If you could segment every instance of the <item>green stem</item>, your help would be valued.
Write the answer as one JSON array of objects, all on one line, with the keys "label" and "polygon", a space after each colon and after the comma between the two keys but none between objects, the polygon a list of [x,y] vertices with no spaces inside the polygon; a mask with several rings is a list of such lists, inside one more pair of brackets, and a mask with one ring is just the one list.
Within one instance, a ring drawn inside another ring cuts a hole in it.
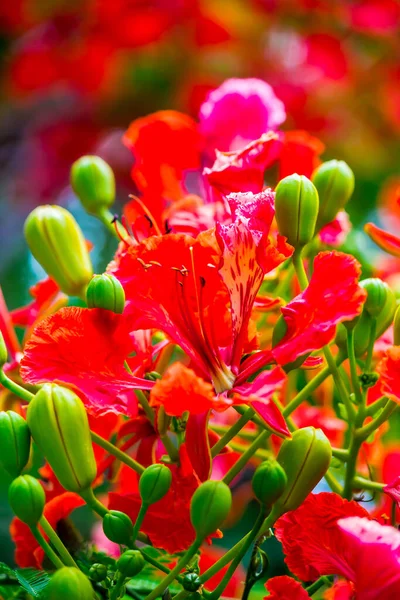
[{"label": "green stem", "polygon": [[255,414],[255,410],[250,407],[246,411],[236,422],[232,427],[230,427],[212,448],[211,450],[211,454],[213,458],[218,455],[223,448],[233,439]]},{"label": "green stem", "polygon": [[36,540],[56,568],[59,569],[64,567],[63,563],[50,546],[39,531],[37,527],[34,527],[30,529]]},{"label": "green stem", "polygon": [[23,400],[29,403],[33,399],[34,395],[30,392],[24,388],[7,377],[3,370],[0,369],[0,383],[7,389]]},{"label": "green stem", "polygon": [[79,494],[89,507],[97,514],[102,518],[103,518],[108,514],[108,510],[96,497],[91,487],[87,489],[82,491]]},{"label": "green stem", "polygon": [[268,431],[264,430],[254,441],[243,454],[238,460],[225,475],[222,481],[224,481],[228,486],[232,481],[240,472],[245,466],[250,459],[268,438],[272,434]]},{"label": "green stem", "polygon": [[241,548],[232,562],[221,581],[212,593],[208,596],[209,600],[217,600],[223,593],[225,589],[250,546],[258,535],[261,526],[264,521],[264,510],[261,509],[254,525]]},{"label": "green stem", "polygon": [[382,492],[386,484],[372,481],[360,476],[355,476],[353,480],[353,487],[355,488],[359,487],[363,489]]},{"label": "green stem", "polygon": [[[211,428],[216,433],[221,436],[225,435],[231,429],[229,426],[225,425],[216,424],[212,423]],[[255,437],[255,432],[253,431],[248,431],[244,430],[246,431],[241,431],[237,432],[236,437],[240,438],[246,441],[253,441]],[[230,444],[230,442],[227,443]]]},{"label": "green stem", "polygon": [[356,430],[355,437],[362,442],[364,441],[390,417],[393,412],[397,409],[398,405],[395,401],[388,400],[382,411],[376,418],[371,421],[366,425]]},{"label": "green stem", "polygon": [[140,530],[141,525],[142,525],[144,518],[149,507],[149,505],[147,504],[142,503],[138,516],[135,522],[132,537],[132,543],[135,544],[136,539]]},{"label": "green stem", "polygon": [[196,539],[194,543],[190,546],[186,553],[183,555],[174,568],[170,572],[152,591],[146,598],[145,600],[154,600],[163,594],[163,593],[167,588],[179,574],[181,571],[189,562],[197,552],[201,544],[201,540]]},{"label": "green stem", "polygon": [[350,371],[353,391],[355,395],[356,399],[358,405],[361,405],[363,402],[362,392],[360,387],[360,383],[357,372],[357,365],[355,353],[354,340],[354,329],[347,331],[347,347],[350,367]]},{"label": "green stem", "polygon": [[324,349],[324,354],[333,377],[334,381],[339,393],[341,400],[345,407],[350,421],[353,421],[356,415],[356,413],[343,382],[341,376],[334,358],[329,347],[327,345]]},{"label": "green stem", "polygon": [[138,473],[139,475],[143,473],[144,467],[113,444],[99,435],[91,431],[91,435],[93,442],[100,446],[110,454],[114,456]]},{"label": "green stem", "polygon": [[337,448],[332,447],[332,456],[342,461],[342,462],[346,462],[349,454],[347,449]]},{"label": "green stem", "polygon": [[306,289],[308,285],[308,278],[304,266],[301,256],[302,249],[296,249],[292,257],[292,260],[300,287],[302,291]]},{"label": "green stem", "polygon": [[372,416],[378,412],[379,410],[385,406],[387,401],[387,396],[383,396],[368,406],[365,411],[365,416]]},{"label": "green stem", "polygon": [[125,577],[122,573],[118,572],[115,585],[111,590],[110,596],[110,600],[117,600],[120,598],[122,589],[126,578]]},{"label": "green stem", "polygon": [[[313,391],[321,385],[331,374],[330,367],[325,367],[309,382],[304,387],[291,401],[284,409],[283,414],[285,417],[293,413],[301,404],[307,397],[311,395]],[[345,359],[345,355],[341,352],[336,358],[335,363],[338,367]]]},{"label": "green stem", "polygon": [[342,487],[332,473],[328,470],[325,475],[324,477],[325,479],[332,491],[340,495],[344,492]]},{"label": "green stem", "polygon": [[126,236],[127,234],[126,230],[118,220],[114,221],[115,217],[110,211],[105,209],[95,215],[105,226],[111,234],[119,240],[121,239],[117,232],[117,227],[120,232],[122,237]]},{"label": "green stem", "polygon": [[165,434],[165,435],[160,436],[160,438],[171,460],[171,461],[176,463],[179,462],[179,454],[177,449],[168,435],[169,434]]},{"label": "green stem", "polygon": [[362,444],[362,440],[358,440],[354,434],[349,450],[349,457],[346,466],[346,471],[344,484],[343,491],[343,497],[348,500],[352,500],[353,486],[353,480],[355,476],[357,460],[359,451]]},{"label": "green stem", "polygon": [[152,425],[154,425],[155,419],[154,412],[150,405],[146,396],[142,390],[135,390],[135,394],[147,417]]},{"label": "green stem", "polygon": [[321,577],[305,589],[310,597],[321,588],[326,584],[324,577]]},{"label": "green stem", "polygon": [[375,318],[372,323],[370,335],[369,346],[368,346],[366,362],[365,363],[364,372],[370,372],[372,362],[374,345],[376,337],[377,323],[377,319]]},{"label": "green stem", "polygon": [[46,518],[42,516],[39,523],[42,528],[44,532],[48,537],[51,543],[56,550],[60,556],[64,564],[67,566],[78,568],[76,563],[63,543]]}]

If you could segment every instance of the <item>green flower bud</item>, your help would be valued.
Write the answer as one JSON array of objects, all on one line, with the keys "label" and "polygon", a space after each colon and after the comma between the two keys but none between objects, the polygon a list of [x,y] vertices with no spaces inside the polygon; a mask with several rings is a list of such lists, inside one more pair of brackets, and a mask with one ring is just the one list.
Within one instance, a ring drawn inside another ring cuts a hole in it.
[{"label": "green flower bud", "polygon": [[146,468],[140,477],[139,484],[139,490],[143,505],[150,505],[157,502],[165,496],[169,490],[172,482],[172,475],[170,469],[164,465],[160,464],[153,464]]},{"label": "green flower bud", "polygon": [[294,432],[292,438],[284,441],[279,452],[277,459],[285,471],[287,478],[287,484],[284,492],[274,505],[273,511],[280,515],[299,507],[325,474],[329,467],[332,455],[332,451],[329,441],[322,430],[311,427],[305,427]]},{"label": "green flower bud", "polygon": [[222,481],[214,481],[208,480],[201,484],[196,490],[192,497],[190,510],[191,516],[191,521],[196,533],[198,540],[202,540],[216,531],[226,519],[230,511],[232,502],[231,492],[228,486]]},{"label": "green flower bud", "polygon": [[[394,315],[396,308],[396,298],[393,292],[385,282],[381,282],[377,285],[384,287],[386,291],[386,297],[379,313],[374,318],[366,309],[368,298],[364,305],[362,314],[355,319],[355,323],[350,324],[354,330],[354,340],[355,354],[357,357],[361,356],[367,351],[375,319],[376,319],[376,330],[375,339],[379,338],[388,328],[392,324]],[[335,341],[339,348],[343,350],[347,350],[347,335],[346,328],[349,328],[349,322],[343,324],[339,324],[337,331]],[[359,286],[367,288],[371,279],[367,279],[360,282]],[[372,299],[371,295],[371,303],[369,306],[373,305]],[[368,296],[369,298],[370,292],[368,289]],[[381,280],[371,280],[375,282]]]},{"label": "green flower bud", "polygon": [[111,541],[118,544],[129,545],[131,541],[133,532],[133,525],[131,519],[125,513],[118,511],[110,511],[103,517],[103,531],[107,538]]},{"label": "green flower bud", "polygon": [[312,181],[318,191],[319,197],[319,210],[317,222],[317,230],[334,220],[338,212],[346,205],[354,190],[355,181],[353,172],[345,161],[331,160],[320,165],[314,172],[312,176]]},{"label": "green flower bud", "polygon": [[33,255],[47,273],[59,286],[64,293],[71,296],[82,296],[93,274],[92,267],[86,243],[80,228],[72,215],[64,207],[45,205],[38,207],[31,212],[26,221],[24,229],[26,241]]},{"label": "green flower bud", "polygon": [[64,567],[56,571],[46,589],[46,600],[93,600],[94,594],[92,586],[89,580],[79,569],[72,567]]},{"label": "green flower bud", "polygon": [[271,459],[263,462],[255,471],[252,481],[252,487],[255,495],[259,502],[267,507],[271,507],[284,492],[287,482],[286,473],[280,464],[276,461]]},{"label": "green flower bud", "polygon": [[295,248],[301,248],[312,240],[314,236],[319,206],[318,192],[312,182],[306,177],[302,175],[294,174],[283,178],[278,184],[275,191],[275,214],[278,227],[279,233],[287,238],[287,241]]},{"label": "green flower bud", "polygon": [[115,179],[113,171],[109,165],[101,157],[90,155],[82,157],[73,163],[71,170],[71,184],[75,193],[88,213],[96,216],[103,211],[110,208],[114,204],[116,192],[115,189]]},{"label": "green flower bud", "polygon": [[394,321],[394,345],[400,345],[400,305],[395,312]]},{"label": "green flower bud", "polygon": [[72,391],[55,384],[46,383],[39,390],[29,405],[27,413],[27,420],[33,438],[49,463],[61,485],[68,491],[79,493],[89,488],[96,477],[97,468],[92,445],[91,436],[86,410],[80,398]]},{"label": "green flower bud", "polygon": [[0,463],[10,476],[14,478],[18,477],[25,467],[29,459],[30,449],[30,433],[29,428],[24,418],[18,414],[12,411],[0,412]]},{"label": "green flower bud", "polygon": [[107,578],[108,570],[106,565],[99,563],[95,563],[90,567],[89,572],[89,576],[93,581],[98,582],[98,583],[103,581]]},{"label": "green flower bud", "polygon": [[191,592],[195,592],[200,588],[201,584],[201,580],[198,574],[197,574],[193,572],[190,572],[183,575],[182,582],[181,582],[183,587],[185,591]]},{"label": "green flower bud", "polygon": [[1,370],[6,363],[7,363],[8,359],[8,353],[4,338],[4,337],[1,331],[0,332],[0,368]]},{"label": "green flower bud", "polygon": [[18,477],[11,483],[8,494],[9,503],[16,516],[22,521],[31,527],[35,527],[42,516],[45,504],[45,492],[39,480],[29,475],[23,475]]},{"label": "green flower bud", "polygon": [[112,275],[104,273],[100,275],[95,275],[90,282],[86,292],[87,304],[89,308],[100,308],[109,310],[115,313],[122,314],[125,306],[125,295],[124,290],[120,282]]},{"label": "green flower bud", "polygon": [[367,298],[364,304],[363,309],[372,317],[377,317],[384,308],[387,298],[389,288],[388,285],[378,278],[370,278],[362,281],[362,286],[367,292]]},{"label": "green flower bud", "polygon": [[117,567],[120,572],[126,577],[134,577],[143,569],[145,565],[145,561],[140,551],[136,550],[128,550],[121,555],[117,562]]}]

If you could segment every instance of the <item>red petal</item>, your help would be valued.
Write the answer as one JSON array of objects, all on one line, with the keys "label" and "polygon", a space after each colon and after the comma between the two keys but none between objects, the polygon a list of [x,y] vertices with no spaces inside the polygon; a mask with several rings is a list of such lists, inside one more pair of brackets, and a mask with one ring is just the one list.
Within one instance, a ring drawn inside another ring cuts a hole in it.
[{"label": "red petal", "polygon": [[143,389],[150,389],[154,383],[131,376],[124,367],[124,362],[133,349],[132,343],[124,317],[105,310],[67,307],[41,321],[26,344],[24,357],[21,362],[21,375],[25,381],[31,383],[58,382],[72,388],[82,396],[90,411],[96,414],[104,414],[108,412],[130,415],[136,414],[137,404],[132,390],[136,388]]},{"label": "red petal", "polygon": [[364,230],[369,236],[381,249],[390,254],[397,257],[400,257],[400,238],[381,229],[372,223],[368,223],[364,226]]},{"label": "red petal", "polygon": [[264,371],[257,376],[253,382],[238,386],[233,389],[234,395],[234,400],[236,404],[244,403],[253,407],[269,428],[281,435],[286,436],[290,436],[284,417],[272,399],[273,394],[280,391],[286,380],[286,375],[280,367],[276,367],[271,371]]}]

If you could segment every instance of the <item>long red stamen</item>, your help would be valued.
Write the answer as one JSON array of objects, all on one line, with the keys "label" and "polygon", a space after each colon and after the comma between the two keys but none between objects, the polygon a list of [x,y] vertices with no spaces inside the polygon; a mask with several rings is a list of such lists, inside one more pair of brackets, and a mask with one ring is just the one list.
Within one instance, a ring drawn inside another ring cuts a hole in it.
[{"label": "long red stamen", "polygon": [[161,231],[156,221],[151,213],[148,209],[140,199],[134,195],[129,195],[129,196],[133,201],[137,202],[143,211],[145,217],[149,220],[150,224],[154,227],[155,230],[157,235],[162,235]]}]

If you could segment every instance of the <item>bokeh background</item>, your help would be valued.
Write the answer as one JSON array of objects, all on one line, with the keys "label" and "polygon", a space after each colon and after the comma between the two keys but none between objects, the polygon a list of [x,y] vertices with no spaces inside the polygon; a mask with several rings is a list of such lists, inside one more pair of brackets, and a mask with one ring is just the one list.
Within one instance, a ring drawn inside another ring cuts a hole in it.
[{"label": "bokeh background", "polygon": [[[119,207],[135,189],[130,178],[132,155],[122,144],[121,135],[133,119],[159,109],[174,108],[195,116],[208,93],[228,77],[258,77],[268,82],[286,106],[287,118],[283,128],[305,130],[320,139],[326,148],[323,157],[345,159],[356,174],[356,191],[348,209],[354,226],[348,244],[359,251],[371,252],[361,228],[368,219],[386,224],[394,232],[400,215],[397,203],[400,177],[400,1],[394,0],[14,0],[0,2],[0,237],[1,243],[0,282],[10,310],[28,301],[28,288],[43,275],[27,251],[22,232],[25,217],[39,203],[60,203],[73,211],[89,240],[97,239],[93,257],[96,272],[104,269],[116,244],[98,222],[84,214],[69,187],[69,165],[82,154],[98,154],[109,162],[117,175]],[[10,515],[2,486],[0,516],[0,560],[10,560],[11,548],[7,531]],[[248,513],[242,526],[248,528]]]}]

